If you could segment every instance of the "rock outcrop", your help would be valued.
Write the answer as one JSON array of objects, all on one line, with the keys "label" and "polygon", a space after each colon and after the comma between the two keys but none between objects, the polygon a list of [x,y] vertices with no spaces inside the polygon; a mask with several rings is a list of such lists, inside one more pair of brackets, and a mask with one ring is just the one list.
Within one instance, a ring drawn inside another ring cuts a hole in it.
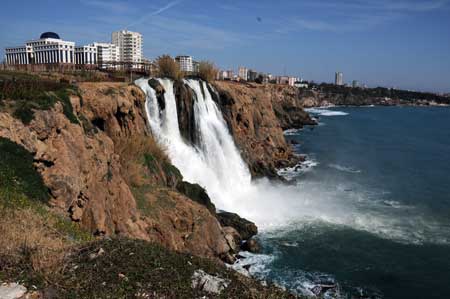
[{"label": "rock outcrop", "polygon": [[123,159],[118,151],[120,142],[137,137],[143,139],[151,138],[144,114],[145,98],[140,89],[135,86],[118,83],[83,83],[78,86],[80,96],[71,96],[70,100],[80,124],[70,122],[64,114],[62,103],[56,103],[52,109],[35,111],[34,118],[29,125],[25,125],[6,111],[0,111],[0,136],[7,138],[23,146],[34,155],[35,165],[51,194],[50,205],[52,210],[79,223],[97,236],[108,235],[116,235],[155,241],[175,250],[208,257],[218,257],[228,254],[230,248],[225,237],[225,233],[215,216],[204,206],[190,199],[176,189],[177,179],[170,173],[178,171],[162,160],[155,160],[151,167],[159,169],[159,182],[150,175],[141,177],[140,185],[130,186],[129,179],[124,172]]},{"label": "rock outcrop", "polygon": [[277,177],[276,169],[297,164],[301,158],[295,155],[291,147],[286,141],[283,134],[284,129],[295,127],[300,129],[303,125],[315,123],[303,109],[301,105],[297,102],[298,96],[296,88],[269,84],[263,85],[251,83],[247,84],[225,81],[218,81],[214,83],[214,87],[218,94],[214,97],[221,109],[236,143],[239,147],[242,155],[249,166],[253,176]]}]

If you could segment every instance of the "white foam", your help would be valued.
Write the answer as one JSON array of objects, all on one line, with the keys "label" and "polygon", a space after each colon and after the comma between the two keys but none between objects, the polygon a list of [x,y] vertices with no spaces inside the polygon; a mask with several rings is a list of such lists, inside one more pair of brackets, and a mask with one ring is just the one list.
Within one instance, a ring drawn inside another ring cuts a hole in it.
[{"label": "white foam", "polygon": [[310,171],[319,164],[318,162],[312,159],[306,159],[306,160],[292,167],[288,167],[279,169],[277,172],[277,174],[283,177],[287,180],[290,181],[298,177],[303,173]]},{"label": "white foam", "polygon": [[304,109],[306,112],[322,116],[344,116],[349,115],[349,113],[341,111],[330,110],[325,108],[308,108]]},{"label": "white foam", "polygon": [[235,270],[247,276],[249,275],[254,276],[261,278],[265,278],[267,274],[271,271],[270,268],[270,264],[274,261],[275,257],[274,255],[259,254],[255,254],[248,252],[241,252],[238,254],[244,258],[237,260],[231,267]]},{"label": "white foam", "polygon": [[340,164],[329,164],[328,166],[331,168],[344,172],[353,173],[361,173],[361,170],[355,169],[351,167],[339,165]]},{"label": "white foam", "polygon": [[299,133],[303,130],[301,129],[289,129],[287,130],[286,130],[283,132],[285,136],[290,136],[299,135]]}]

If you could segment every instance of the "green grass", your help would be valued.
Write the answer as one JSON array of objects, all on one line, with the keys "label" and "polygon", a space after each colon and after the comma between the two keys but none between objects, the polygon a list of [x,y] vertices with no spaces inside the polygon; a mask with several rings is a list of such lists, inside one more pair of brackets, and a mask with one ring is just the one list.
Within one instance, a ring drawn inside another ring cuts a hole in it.
[{"label": "green grass", "polygon": [[74,240],[81,241],[85,241],[92,240],[91,234],[81,229],[79,225],[68,220],[58,215],[50,213],[46,205],[50,197],[48,188],[44,184],[42,178],[33,165],[33,156],[23,147],[5,138],[0,137],[0,207],[4,212],[6,208],[13,210],[30,208],[43,217],[52,217],[55,225],[54,229]]},{"label": "green grass", "polygon": [[145,216],[153,216],[152,212],[153,210],[151,205],[147,197],[147,193],[151,192],[154,188],[153,186],[147,184],[139,187],[131,187],[131,190],[135,198],[138,210]]},{"label": "green grass", "polygon": [[[237,273],[213,261],[171,251],[159,245],[138,240],[123,239],[100,240],[82,248],[71,257],[71,261],[67,265],[58,282],[58,290],[60,298],[200,298],[204,295],[208,298],[294,298],[294,297],[273,287],[262,287],[259,283],[239,277]],[[191,277],[198,268],[212,275],[216,275],[231,281],[230,285],[219,296],[206,293],[200,290],[191,288]],[[91,255],[99,252],[100,248],[105,252],[92,260]],[[150,297],[139,297],[138,294],[146,294]]]},{"label": "green grass", "polygon": [[49,198],[48,188],[44,184],[40,175],[38,174],[33,165],[33,155],[30,153],[23,147],[5,138],[0,137],[0,188],[7,193],[13,193],[17,192],[25,194],[29,199],[47,202]]},{"label": "green grass", "polygon": [[13,116],[21,120],[24,124],[28,124],[34,119],[34,110],[47,110],[51,108],[58,102],[62,103],[64,115],[73,123],[80,124],[73,111],[70,101],[70,95],[79,95],[79,90],[66,82],[59,82],[46,80],[30,79],[26,79],[12,80],[8,80],[0,81],[0,99],[1,107],[5,107],[7,102],[13,111]]}]

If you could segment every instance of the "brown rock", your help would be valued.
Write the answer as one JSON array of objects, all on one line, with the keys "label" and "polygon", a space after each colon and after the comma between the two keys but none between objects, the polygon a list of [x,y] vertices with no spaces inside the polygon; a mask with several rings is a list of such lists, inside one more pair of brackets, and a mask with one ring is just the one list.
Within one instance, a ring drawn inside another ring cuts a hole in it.
[{"label": "brown rock", "polygon": [[[45,111],[36,111],[34,120],[27,126],[6,112],[0,112],[0,135],[22,145],[35,156],[36,166],[52,196],[50,203],[52,210],[79,223],[96,235],[118,235],[156,241],[174,250],[189,252],[199,256],[220,257],[231,251],[224,233],[217,220],[208,209],[174,190],[172,186],[165,181],[160,183],[147,178],[142,181],[142,186],[152,186],[146,190],[138,190],[139,206],[127,180],[123,176],[120,156],[115,150],[119,141],[133,137],[151,138],[146,121],[144,106],[144,95],[138,87],[119,83],[83,83],[78,86],[83,100],[72,96],[71,101],[81,125],[72,123],[63,115],[62,105],[58,103],[52,109]],[[163,161],[156,161],[161,169]]]},{"label": "brown rock", "polygon": [[241,248],[243,251],[247,251],[253,253],[260,253],[261,251],[261,247],[258,241],[254,239],[251,239],[242,244]]},{"label": "brown rock", "polygon": [[300,127],[305,123],[310,123],[309,115],[303,111],[297,100],[296,88],[285,87],[269,84],[243,84],[227,81],[216,81],[214,86],[218,93],[216,99],[223,113],[234,139],[241,151],[242,156],[248,164],[253,176],[259,176],[278,177],[276,172],[278,161],[287,161],[290,166],[296,165],[298,161],[291,147],[286,141],[283,134],[283,129],[290,127]]}]

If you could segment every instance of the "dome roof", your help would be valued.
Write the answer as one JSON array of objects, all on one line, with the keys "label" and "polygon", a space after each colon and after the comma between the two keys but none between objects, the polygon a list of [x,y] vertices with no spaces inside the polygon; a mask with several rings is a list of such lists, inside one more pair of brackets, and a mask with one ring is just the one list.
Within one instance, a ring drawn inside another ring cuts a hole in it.
[{"label": "dome roof", "polygon": [[53,32],[44,32],[46,33],[42,33],[40,37],[41,39],[50,38],[56,39],[60,39],[59,35]]}]

